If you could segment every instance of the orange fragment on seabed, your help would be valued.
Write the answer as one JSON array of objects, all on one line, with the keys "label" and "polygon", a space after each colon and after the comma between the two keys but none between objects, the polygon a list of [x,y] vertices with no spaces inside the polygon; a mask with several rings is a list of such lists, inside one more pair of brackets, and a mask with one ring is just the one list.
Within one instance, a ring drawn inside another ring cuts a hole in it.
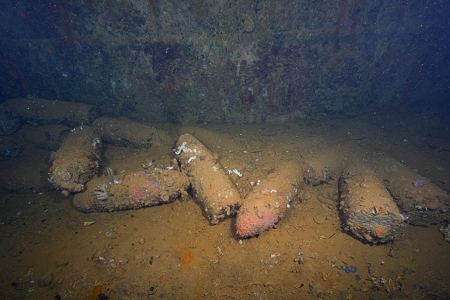
[{"label": "orange fragment on seabed", "polygon": [[190,248],[186,249],[182,249],[181,252],[182,256],[181,261],[181,266],[183,270],[187,270],[191,265],[192,267],[193,261],[194,261],[192,252]]},{"label": "orange fragment on seabed", "polygon": [[269,195],[270,194],[270,190],[266,187],[265,187],[261,190],[261,194],[264,195]]},{"label": "orange fragment on seabed", "polygon": [[102,290],[102,286],[95,286],[93,291],[92,292],[91,297],[90,295],[89,300],[97,300],[99,295],[100,295]]},{"label": "orange fragment on seabed", "polygon": [[328,289],[332,288],[336,286],[331,278],[328,276],[325,277],[323,273],[321,272],[317,278],[313,278],[313,282],[312,284],[313,286],[317,286]]}]

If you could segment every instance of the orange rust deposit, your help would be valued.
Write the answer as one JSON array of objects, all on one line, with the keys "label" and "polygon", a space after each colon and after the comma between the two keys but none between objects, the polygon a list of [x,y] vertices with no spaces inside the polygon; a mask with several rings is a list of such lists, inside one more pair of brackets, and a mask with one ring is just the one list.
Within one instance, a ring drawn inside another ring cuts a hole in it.
[{"label": "orange rust deposit", "polygon": [[330,278],[329,274],[325,274],[321,272],[318,277],[314,278],[313,277],[312,285],[315,286],[320,286],[321,288],[330,289],[336,286],[332,278]]},{"label": "orange rust deposit", "polygon": [[182,257],[181,260],[181,266],[183,270],[187,270],[193,264],[194,260],[192,250],[189,248],[185,249],[182,249],[181,252]]},{"label": "orange rust deposit", "polygon": [[374,231],[374,233],[377,237],[381,237],[386,233],[386,229],[381,227],[377,227]]},{"label": "orange rust deposit", "polygon": [[90,297],[89,296],[89,300],[97,300],[102,291],[102,287],[100,286],[95,286]]},{"label": "orange rust deposit", "polygon": [[162,273],[158,279],[158,282],[161,284],[163,284],[164,280],[164,276]]}]

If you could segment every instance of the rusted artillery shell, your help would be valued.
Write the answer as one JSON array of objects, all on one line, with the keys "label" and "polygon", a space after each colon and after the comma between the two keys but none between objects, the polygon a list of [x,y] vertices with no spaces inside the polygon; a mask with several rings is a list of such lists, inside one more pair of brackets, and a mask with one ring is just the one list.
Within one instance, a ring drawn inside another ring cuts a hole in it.
[{"label": "rusted artillery shell", "polygon": [[177,152],[178,158],[183,170],[189,176],[195,198],[203,204],[206,215],[211,219],[211,224],[216,224],[227,216],[234,215],[241,204],[241,199],[238,192],[226,174],[224,170],[212,154],[199,140],[188,134],[181,135],[177,143]]},{"label": "rusted artillery shell", "polygon": [[7,100],[2,104],[9,108],[22,119],[31,124],[36,125],[57,124],[61,124],[73,127],[83,124],[91,124],[98,116],[98,110],[92,106],[87,104],[79,103],[68,101],[50,100],[39,98],[23,98],[21,99],[11,99]]},{"label": "rusted artillery shell", "polygon": [[[74,200],[74,206],[79,210],[86,213],[97,211],[102,212],[110,212],[116,210],[122,210],[137,209],[171,202],[177,199],[187,197],[186,189],[189,184],[188,178],[185,174],[171,170],[160,170],[156,168],[150,171],[145,170],[138,172],[116,176],[111,176],[96,178],[88,182],[86,191],[75,195]],[[171,178],[171,185],[166,184],[168,178]]]},{"label": "rusted artillery shell", "polygon": [[402,213],[409,217],[410,223],[414,225],[427,226],[433,224],[437,224],[450,219],[450,196],[443,190],[434,184],[428,179],[420,175],[395,159],[388,158],[377,160],[377,174],[383,181]]},{"label": "rusted artillery shell", "polygon": [[342,212],[345,228],[358,238],[371,243],[383,243],[395,239],[400,232],[406,218],[401,215],[397,206],[381,181],[376,178],[375,174],[369,167],[360,165],[346,168],[342,174],[339,181],[339,188],[341,200],[340,207]]},{"label": "rusted artillery shell", "polygon": [[125,147],[142,148],[149,148],[153,146],[161,146],[172,147],[175,141],[165,132],[148,125],[142,124],[126,118],[120,118],[100,117],[95,120],[92,126],[93,130],[101,137],[103,142]]},{"label": "rusted artillery shell", "polygon": [[56,188],[60,189],[65,196],[70,193],[82,191],[86,182],[92,178],[98,172],[98,160],[100,156],[100,150],[101,142],[92,132],[89,126],[83,126],[83,129],[79,128],[72,132],[64,139],[60,148],[51,154],[50,180],[55,184]]},{"label": "rusted artillery shell", "polygon": [[244,203],[237,215],[236,222],[237,235],[240,237],[249,237],[257,235],[275,226],[283,216],[290,201],[294,199],[308,169],[306,166],[289,163],[285,163],[272,172],[253,189],[244,200]]}]

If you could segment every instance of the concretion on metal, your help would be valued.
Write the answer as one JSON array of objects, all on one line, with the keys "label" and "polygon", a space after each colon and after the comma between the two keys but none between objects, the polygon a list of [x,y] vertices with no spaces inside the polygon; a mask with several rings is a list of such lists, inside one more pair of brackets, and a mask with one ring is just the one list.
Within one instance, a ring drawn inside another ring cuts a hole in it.
[{"label": "concretion on metal", "polygon": [[186,190],[189,183],[188,179],[186,175],[177,171],[169,170],[163,170],[156,168],[152,170],[144,170],[127,174],[113,175],[92,179],[87,185],[87,190],[82,193],[76,194],[74,198],[74,206],[79,210],[85,213],[97,211],[102,212],[108,212],[122,210],[137,209],[172,202],[178,199],[183,199],[188,196]]},{"label": "concretion on metal", "polygon": [[244,200],[244,204],[239,211],[236,220],[236,232],[239,237],[249,237],[257,235],[275,226],[283,216],[290,202],[294,200],[297,195],[299,188],[307,173],[308,168],[303,165],[298,165],[294,163],[285,163],[270,172],[266,179],[262,180],[247,196]]},{"label": "concretion on metal", "polygon": [[339,188],[341,201],[340,206],[342,213],[342,217],[346,230],[362,240],[371,243],[384,243],[395,239],[399,234],[401,229],[405,224],[397,206],[381,181],[376,178],[375,174],[369,167],[361,165],[347,167],[342,174],[339,181]]},{"label": "concretion on metal", "polygon": [[241,205],[242,201],[238,192],[220,164],[214,157],[212,153],[197,139],[189,134],[181,135],[177,143],[177,153],[181,169],[189,176],[192,187],[192,192],[195,198],[202,203],[206,214],[210,219],[212,224],[216,224],[221,220],[229,216],[235,215]]}]

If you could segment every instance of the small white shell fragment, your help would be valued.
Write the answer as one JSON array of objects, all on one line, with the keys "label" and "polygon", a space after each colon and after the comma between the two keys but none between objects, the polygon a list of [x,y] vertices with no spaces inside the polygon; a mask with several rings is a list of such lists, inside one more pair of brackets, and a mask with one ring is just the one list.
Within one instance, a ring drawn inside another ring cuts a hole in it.
[{"label": "small white shell fragment", "polygon": [[251,185],[253,186],[255,183],[254,182],[250,182]]},{"label": "small white shell fragment", "polygon": [[271,190],[270,194],[271,193],[276,193],[278,191],[274,190]]},{"label": "small white shell fragment", "polygon": [[439,230],[444,236],[445,241],[450,242],[450,225],[447,225],[447,227],[442,226]]},{"label": "small white shell fragment", "polygon": [[197,157],[195,156],[191,157],[190,157],[187,163],[189,163]]},{"label": "small white shell fragment", "polygon": [[192,150],[188,148],[186,148],[186,142],[183,142],[182,144],[175,153],[176,155],[180,155],[182,151],[183,152],[185,153],[189,152],[192,152]]},{"label": "small white shell fragment", "polygon": [[173,170],[173,167],[171,165],[170,167],[166,167],[167,170]]},{"label": "small white shell fragment", "polygon": [[290,208],[290,205],[288,204],[285,206],[288,208]]},{"label": "small white shell fragment", "polygon": [[86,221],[85,223],[84,221],[84,226],[87,227],[95,223],[93,222],[95,221]]},{"label": "small white shell fragment", "polygon": [[233,171],[238,177],[242,177],[242,174],[241,173],[236,170],[238,169],[234,169]]},{"label": "small white shell fragment", "polygon": [[239,240],[239,244],[242,244],[242,240]]}]

